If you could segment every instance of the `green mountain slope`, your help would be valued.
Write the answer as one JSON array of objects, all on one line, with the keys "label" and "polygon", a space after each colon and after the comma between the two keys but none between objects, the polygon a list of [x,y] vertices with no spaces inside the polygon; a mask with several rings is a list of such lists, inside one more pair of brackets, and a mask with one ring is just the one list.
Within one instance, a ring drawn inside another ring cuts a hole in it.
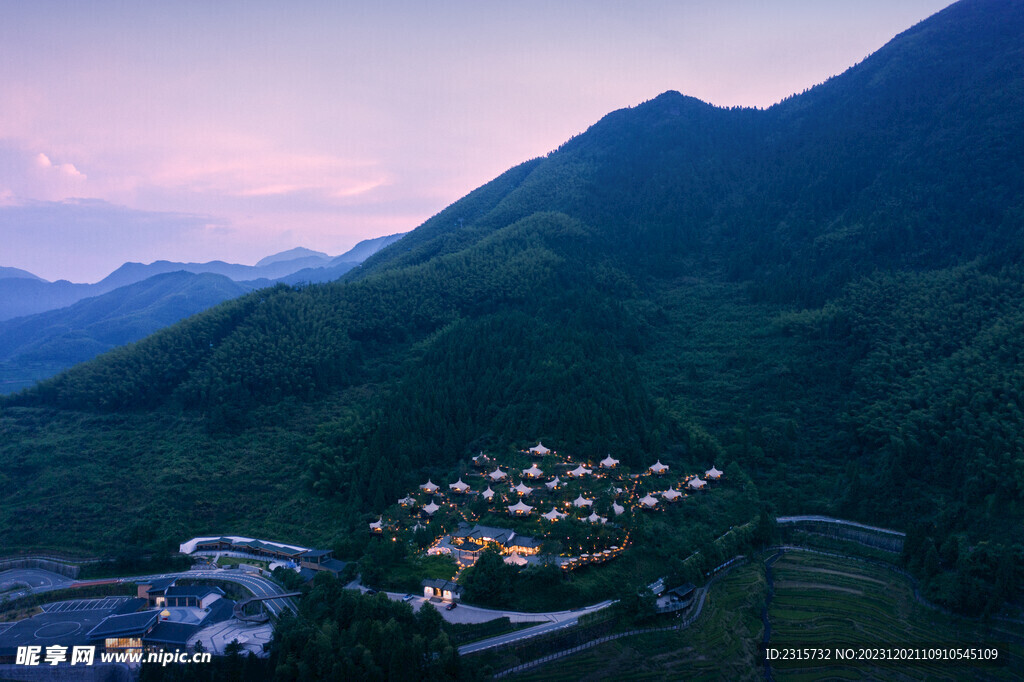
[{"label": "green mountain slope", "polygon": [[[287,498],[299,504],[330,502],[346,509],[320,528],[290,527],[292,533],[342,539],[369,511],[398,496],[426,470],[442,473],[475,450],[539,437],[588,456],[614,450],[627,464],[739,462],[781,511],[834,513],[909,530],[910,563],[946,603],[969,610],[1012,598],[1024,578],[1024,444],[1020,429],[1021,249],[1024,239],[1024,3],[1006,0],[964,0],[906,32],[850,71],[767,110],[719,109],[671,91],[633,109],[614,112],[548,156],[519,165],[446,209],[336,283],[298,288],[281,286],[232,301],[79,366],[6,403],[3,427],[13,435],[42,410],[57,424],[76,420],[75,411],[112,413],[150,434],[165,418],[187,420],[198,450],[288,427],[280,415],[299,413],[287,462]],[[41,517],[22,519],[31,487],[52,471],[20,438],[0,446],[0,459],[17,462],[17,491],[4,506],[11,544],[23,543]],[[166,527],[215,527],[229,516],[224,502],[203,511],[173,509]],[[253,486],[281,484],[280,471],[253,468]],[[100,436],[68,427],[62,448]],[[136,484],[158,495],[168,488],[159,478]],[[250,528],[283,528],[280,522],[252,517]]]},{"label": "green mountain slope", "polygon": [[84,361],[113,348],[140,339],[157,330],[219,303],[246,293],[251,289],[219,275],[176,272],[156,276],[102,295],[82,300],[66,308],[0,322],[0,373],[3,377],[0,392],[15,392],[76,363]]}]

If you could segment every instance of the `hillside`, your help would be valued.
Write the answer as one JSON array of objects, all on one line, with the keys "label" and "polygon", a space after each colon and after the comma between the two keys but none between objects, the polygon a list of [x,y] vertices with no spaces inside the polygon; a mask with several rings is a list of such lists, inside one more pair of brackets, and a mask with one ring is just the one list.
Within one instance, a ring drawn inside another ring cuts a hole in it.
[{"label": "hillside", "polygon": [[[147,502],[141,518],[154,518],[153,543],[185,528],[219,533],[229,520],[240,533],[272,528],[342,543],[383,500],[395,499],[422,473],[442,474],[479,449],[541,437],[585,456],[613,452],[631,466],[659,457],[668,464],[741,464],[779,511],[833,513],[908,530],[908,561],[938,600],[964,611],[996,608],[1024,584],[1024,385],[1021,381],[1024,191],[1024,3],[1008,0],[964,0],[909,30],[845,73],[767,110],[720,109],[674,92],[607,116],[548,156],[521,164],[458,201],[336,283],[296,288],[283,285],[231,301],[60,375],[3,404],[0,457],[16,490],[3,504],[2,544],[25,545],[41,527],[56,527],[54,512],[34,501],[72,451],[87,451],[89,477],[125,480],[118,463],[152,457],[145,443],[114,445],[99,423],[161,439],[163,475],[133,480],[153,500],[180,490],[167,470],[218,453],[206,475],[247,472],[253,490],[274,489],[279,504],[343,506],[343,514],[291,521],[241,515],[234,501],[210,494],[194,509]],[[280,470],[229,457],[225,444],[261,441],[287,441]],[[84,526],[83,547],[117,541],[116,528]],[[70,483],[61,514],[96,511]],[[158,434],[182,428],[184,446]],[[52,435],[37,433],[44,418]]]},{"label": "hillside", "polygon": [[171,324],[226,300],[242,295],[252,289],[219,275],[186,273],[179,271],[155,276],[101,295],[81,300],[68,307],[0,322],[0,393],[15,392],[72,365],[92,358],[115,347],[135,341]]}]

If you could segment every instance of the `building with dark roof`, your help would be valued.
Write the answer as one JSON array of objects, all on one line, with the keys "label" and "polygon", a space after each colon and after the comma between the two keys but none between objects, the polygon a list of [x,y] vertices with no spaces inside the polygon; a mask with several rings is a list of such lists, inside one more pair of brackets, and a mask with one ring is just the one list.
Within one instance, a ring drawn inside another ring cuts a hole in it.
[{"label": "building with dark roof", "polygon": [[158,618],[158,612],[152,610],[129,614],[109,616],[96,625],[87,635],[88,640],[97,641],[102,640],[105,650],[112,651],[143,650],[143,639],[156,625]]},{"label": "building with dark roof", "polygon": [[175,584],[176,578],[162,578],[138,585],[137,597],[147,599],[150,606],[164,606],[163,599],[165,589]]},{"label": "building with dark roof", "polygon": [[463,588],[455,583],[441,579],[424,579],[421,584],[424,588],[424,596],[428,598],[439,598],[445,601],[457,601],[461,600]]},{"label": "building with dark roof", "polygon": [[478,525],[472,526],[463,522],[451,535],[454,545],[472,552],[478,551],[481,547],[494,546],[505,555],[514,552],[531,555],[537,553],[542,542],[532,537],[518,535],[515,531],[508,529]]},{"label": "building with dark roof", "polygon": [[186,586],[174,586],[167,587],[164,594],[164,606],[177,607],[187,607],[206,608],[225,595],[220,588],[202,585]]},{"label": "building with dark roof", "polygon": [[303,553],[299,558],[299,564],[301,568],[309,569],[315,571],[329,571],[337,578],[348,563],[334,558],[331,550],[323,550],[311,549]]},{"label": "building with dark roof", "polygon": [[201,629],[201,625],[164,621],[159,621],[143,638],[144,648],[170,649],[175,648],[185,649],[190,638]]}]

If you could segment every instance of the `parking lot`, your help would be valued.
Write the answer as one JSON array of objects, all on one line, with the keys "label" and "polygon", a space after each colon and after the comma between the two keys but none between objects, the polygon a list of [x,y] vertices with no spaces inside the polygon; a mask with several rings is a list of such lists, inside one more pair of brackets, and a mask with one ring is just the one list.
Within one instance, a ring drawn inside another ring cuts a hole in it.
[{"label": "parking lot", "polygon": [[71,600],[46,604],[41,607],[45,613],[59,613],[77,611],[107,610],[112,611],[133,597],[121,596],[123,597],[111,597],[92,599]]},{"label": "parking lot", "polygon": [[[85,635],[105,617],[113,613],[116,607],[98,608],[98,602],[111,602],[115,600],[99,599],[101,600],[76,600],[46,606],[65,606],[64,610],[44,612],[30,618],[0,627],[0,651],[7,649],[14,649],[19,646],[46,646],[56,644],[67,646],[88,644]],[[125,598],[117,598],[121,604]]]}]

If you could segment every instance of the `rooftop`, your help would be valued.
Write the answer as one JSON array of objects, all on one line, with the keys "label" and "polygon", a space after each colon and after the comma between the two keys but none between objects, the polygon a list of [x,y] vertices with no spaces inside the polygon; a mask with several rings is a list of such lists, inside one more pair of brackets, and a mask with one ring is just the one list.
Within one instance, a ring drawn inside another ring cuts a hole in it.
[{"label": "rooftop", "polygon": [[107,617],[98,624],[86,636],[91,640],[108,638],[142,636],[157,621],[158,612],[154,610],[122,615],[112,615]]}]

